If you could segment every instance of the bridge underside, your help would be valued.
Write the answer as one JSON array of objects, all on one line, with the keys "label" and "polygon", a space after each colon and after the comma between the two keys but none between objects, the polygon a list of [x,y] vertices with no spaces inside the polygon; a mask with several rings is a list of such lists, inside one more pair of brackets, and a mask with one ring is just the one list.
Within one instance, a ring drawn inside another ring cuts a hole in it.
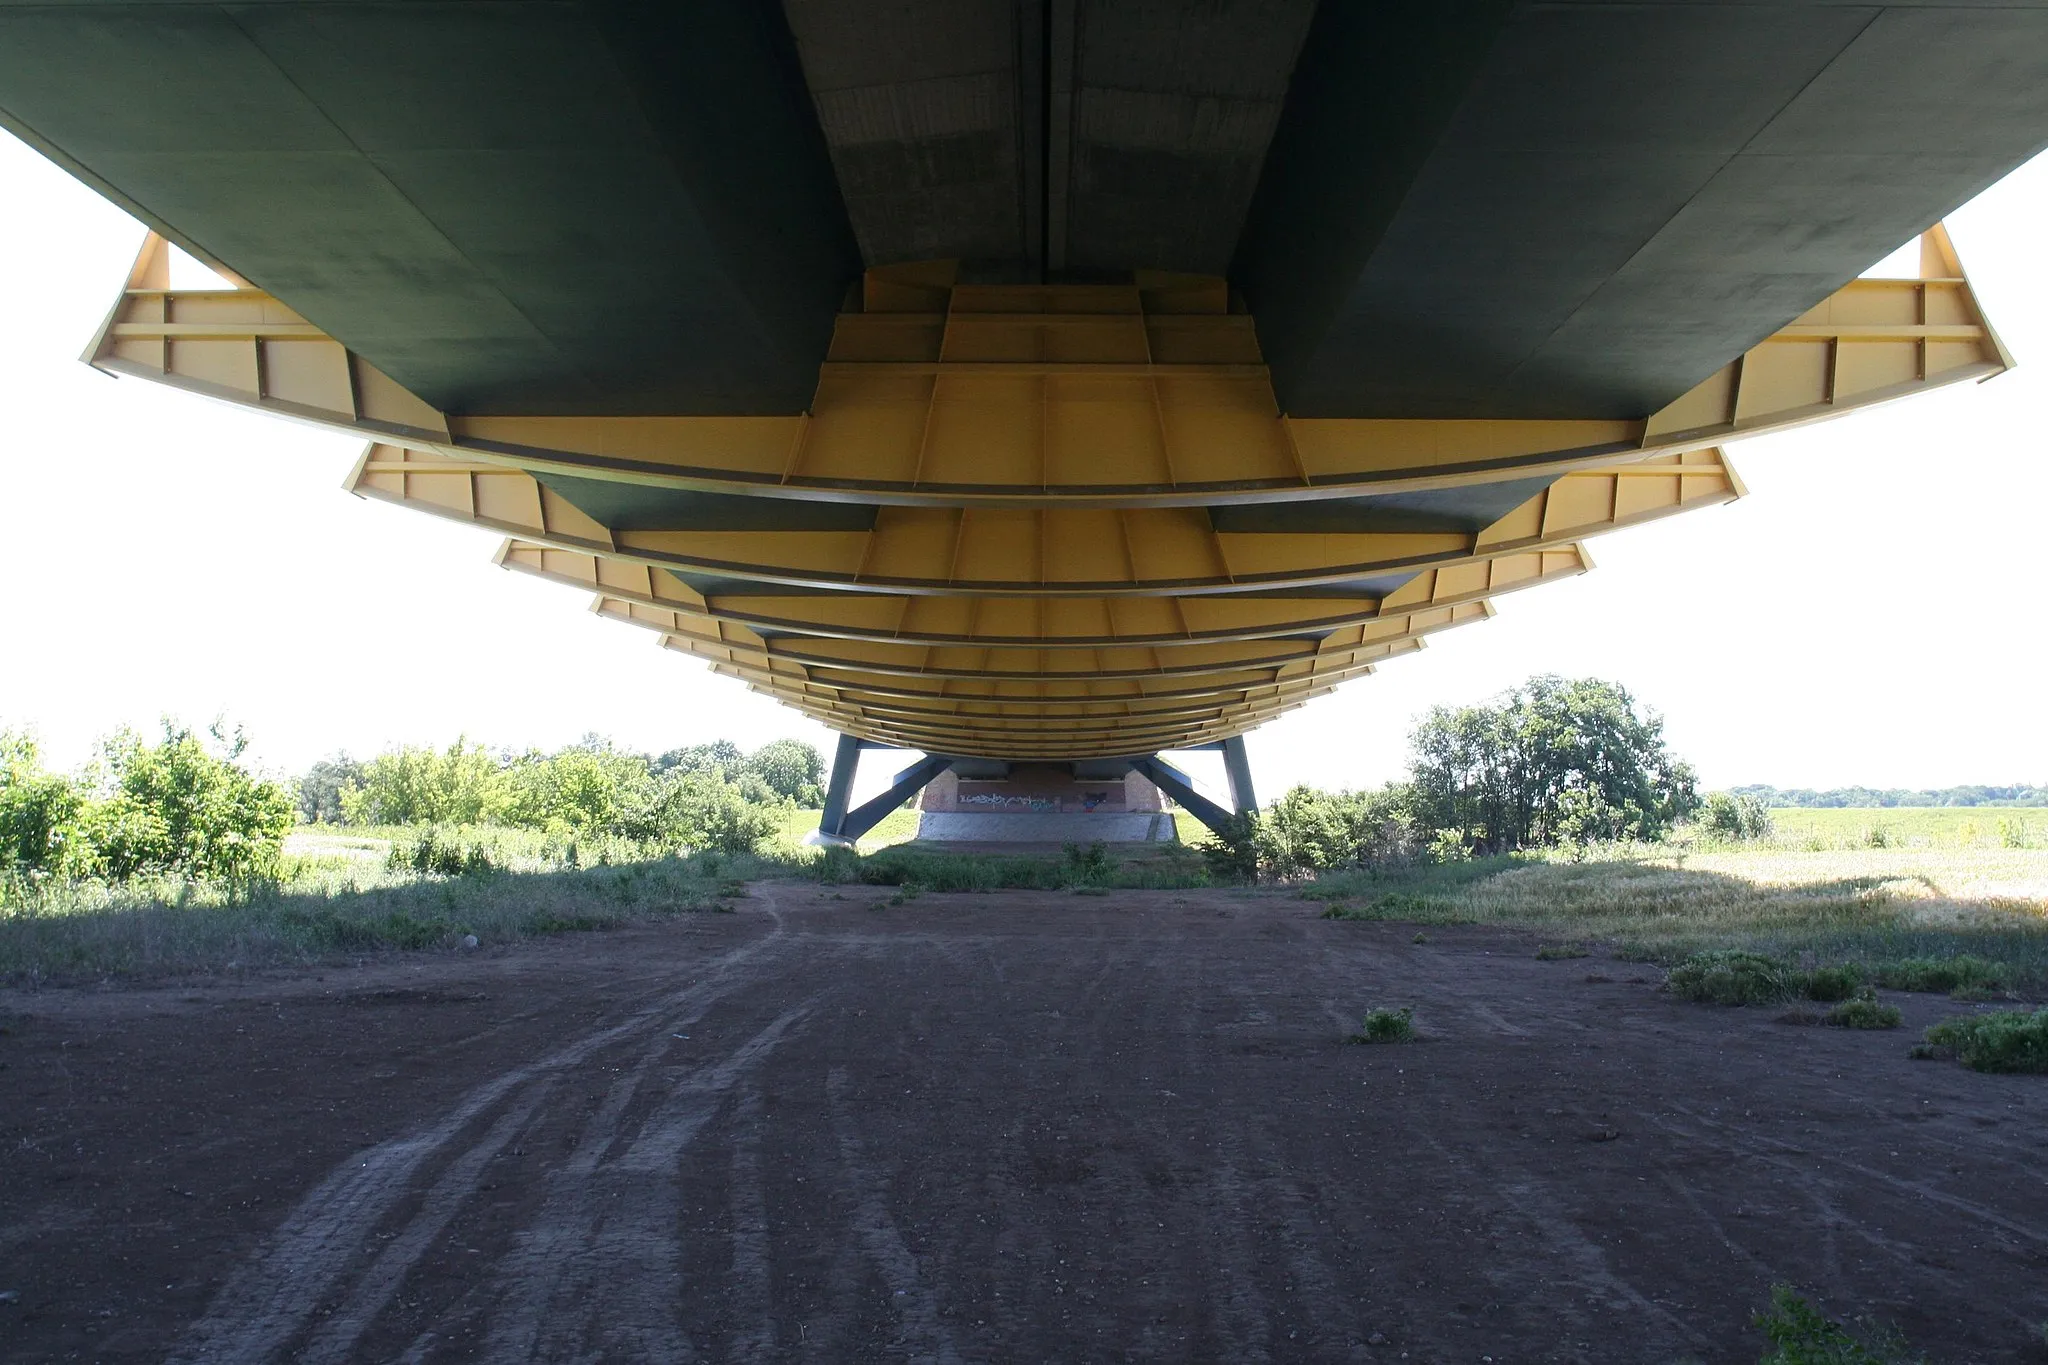
[{"label": "bridge underside", "polygon": [[[1586,538],[1741,495],[1722,443],[2007,367],[1938,219],[2048,142],[2048,8],[1578,3],[978,0],[491,4],[0,4],[0,121],[136,213],[154,230],[89,357],[96,365],[362,434],[352,491],[503,532],[503,565],[591,591],[594,606],[850,737],[954,760],[1155,762],[1155,752],[1227,742],[1457,625],[1487,618],[1498,594],[1584,571]],[[221,289],[171,289],[166,241],[222,270]],[[1924,232],[1917,279],[1858,279],[1873,261]]]}]

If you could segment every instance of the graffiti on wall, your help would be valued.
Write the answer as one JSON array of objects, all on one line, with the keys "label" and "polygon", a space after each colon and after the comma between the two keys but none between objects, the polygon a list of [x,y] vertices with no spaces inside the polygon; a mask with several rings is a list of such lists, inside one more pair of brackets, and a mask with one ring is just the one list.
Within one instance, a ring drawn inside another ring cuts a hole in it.
[{"label": "graffiti on wall", "polygon": [[1058,811],[1059,807],[1058,799],[1017,794],[987,793],[963,793],[957,798],[960,805],[1011,810],[1024,810],[1040,812]]}]

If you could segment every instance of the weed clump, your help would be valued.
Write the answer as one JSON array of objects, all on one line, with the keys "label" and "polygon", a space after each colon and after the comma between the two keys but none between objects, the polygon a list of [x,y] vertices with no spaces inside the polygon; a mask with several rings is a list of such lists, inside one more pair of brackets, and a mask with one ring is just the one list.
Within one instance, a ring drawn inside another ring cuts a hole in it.
[{"label": "weed clump", "polygon": [[1893,1334],[1872,1334],[1860,1340],[1841,1325],[1823,1316],[1788,1286],[1780,1283],[1772,1288],[1770,1310],[1755,1315],[1752,1321],[1776,1348],[1761,1358],[1758,1365],[1915,1365],[1925,1358],[1906,1354],[1903,1344]]},{"label": "weed clump", "polygon": [[1359,1031],[1350,1036],[1349,1041],[1360,1044],[1404,1043],[1414,1041],[1417,1036],[1413,1021],[1413,1007],[1403,1007],[1397,1010],[1376,1007],[1365,1015]]},{"label": "weed clump", "polygon": [[1916,1057],[1952,1056],[1970,1069],[1993,1073],[2048,1074],[2048,1006],[2034,1011],[2012,1010],[1962,1016],[1937,1023],[1925,1032],[1925,1043],[1913,1051]]},{"label": "weed clump", "polygon": [[1855,1029],[1888,1029],[1900,1027],[1902,1021],[1901,1012],[1894,1006],[1877,1001],[1873,992],[1866,989],[1855,997],[1836,1004],[1825,1016],[1825,1022],[1830,1025]]},{"label": "weed clump", "polygon": [[1449,909],[1448,903],[1434,898],[1396,891],[1372,897],[1355,906],[1332,899],[1321,917],[1327,919],[1365,921],[1410,920],[1437,920]]},{"label": "weed clump", "polygon": [[504,870],[505,864],[501,853],[488,839],[467,835],[462,829],[429,824],[404,838],[393,841],[387,856],[387,865],[394,870],[408,870],[425,875],[479,877]]},{"label": "weed clump", "polygon": [[1547,944],[1539,947],[1535,955],[1536,959],[1544,961],[1578,959],[1590,956],[1590,951],[1581,945],[1573,944]]},{"label": "weed clump", "polygon": [[1774,1004],[1800,994],[1804,981],[1800,973],[1776,959],[1748,951],[1730,950],[1696,953],[1672,968],[1667,975],[1666,988],[1681,1000],[1729,1005]]}]

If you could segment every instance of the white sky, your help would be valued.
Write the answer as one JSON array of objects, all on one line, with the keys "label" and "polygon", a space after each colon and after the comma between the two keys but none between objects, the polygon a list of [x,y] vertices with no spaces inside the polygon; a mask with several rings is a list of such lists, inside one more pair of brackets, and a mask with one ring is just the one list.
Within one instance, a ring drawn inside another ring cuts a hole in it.
[{"label": "white sky", "polygon": [[[0,726],[30,727],[62,766],[84,760],[96,735],[170,714],[199,724],[220,713],[248,727],[259,763],[289,773],[341,748],[363,755],[399,741],[445,743],[460,732],[493,745],[555,747],[593,729],[650,752],[726,736],[748,747],[791,733],[830,749],[824,729],[656,645],[653,635],[591,617],[585,594],[493,568],[495,536],[340,492],[360,440],[92,371],[76,359],[111,304],[141,238],[138,224],[0,133],[0,510]],[[1616,678],[1667,717],[1671,741],[1710,785],[1907,786],[2048,781],[2043,585],[2048,545],[2048,275],[2038,246],[2048,215],[2048,157],[2023,168],[1949,220],[1981,300],[2022,367],[2010,374],[1728,449],[1751,490],[1747,500],[1595,540],[1593,574],[1500,599],[1497,619],[1435,637],[1428,648],[1256,732],[1248,740],[1263,797],[1293,784],[1364,786],[1399,774],[1411,719],[1435,702],[1474,702],[1539,671]],[[907,760],[866,762],[864,790]],[[1213,786],[1221,767],[1196,755],[1188,766]]]}]

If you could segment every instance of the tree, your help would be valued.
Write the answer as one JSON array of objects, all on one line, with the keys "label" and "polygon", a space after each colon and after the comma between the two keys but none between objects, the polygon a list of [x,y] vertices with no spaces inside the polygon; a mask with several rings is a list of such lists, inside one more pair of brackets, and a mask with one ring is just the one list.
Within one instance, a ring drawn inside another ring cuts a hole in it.
[{"label": "tree", "polygon": [[365,766],[343,752],[333,759],[317,761],[296,784],[296,801],[300,818],[307,823],[339,823],[343,820],[342,795],[350,786],[361,784]]},{"label": "tree", "polygon": [[1601,680],[1538,676],[1487,705],[1433,709],[1411,734],[1411,778],[1417,819],[1429,829],[1453,832],[1477,852],[1490,853],[1551,844],[1660,837],[1697,805],[1692,769],[1667,750],[1660,716],[1639,712],[1626,688]]},{"label": "tree", "polygon": [[405,746],[384,752],[363,765],[359,779],[343,791],[340,800],[346,821],[351,824],[488,823],[500,816],[508,800],[498,762],[481,748],[460,737],[443,752],[426,746]]},{"label": "tree", "polygon": [[727,739],[669,750],[651,764],[653,775],[660,777],[673,770],[698,771],[716,771],[729,782],[746,769],[746,758],[737,745]]},{"label": "tree", "polygon": [[814,746],[796,739],[782,739],[763,746],[745,759],[748,770],[759,776],[774,792],[804,808],[822,806],[825,765],[823,757]]},{"label": "tree", "polygon": [[93,848],[94,869],[117,881],[145,872],[171,871],[208,879],[239,880],[272,872],[295,815],[292,799],[282,786],[250,775],[238,762],[247,742],[239,729],[230,736],[218,722],[209,732],[210,742],[167,719],[161,740],[151,745],[127,730],[117,732],[101,748],[107,795],[84,810],[82,824]]}]

